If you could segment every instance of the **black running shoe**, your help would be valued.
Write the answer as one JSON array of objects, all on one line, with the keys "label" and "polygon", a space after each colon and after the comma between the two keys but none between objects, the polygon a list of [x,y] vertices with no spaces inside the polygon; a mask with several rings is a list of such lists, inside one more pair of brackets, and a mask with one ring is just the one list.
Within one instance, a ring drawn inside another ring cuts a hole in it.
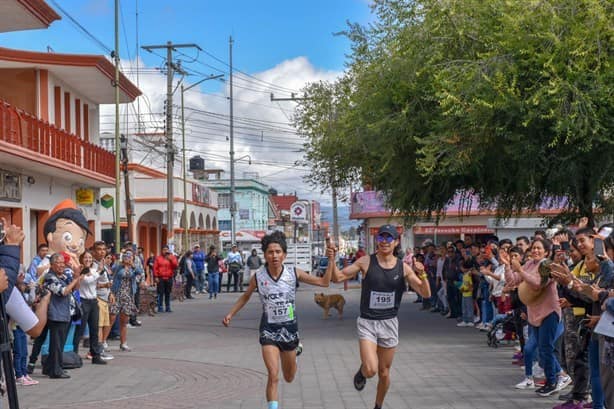
[{"label": "black running shoe", "polygon": [[303,351],[303,347],[302,343],[299,343],[296,349],[295,348],[297,358],[299,356],[300,356]]},{"label": "black running shoe", "polygon": [[552,384],[546,384],[540,388],[536,390],[536,392],[539,396],[546,397],[550,396],[555,393],[558,392],[557,385],[556,383]]},{"label": "black running shoe", "polygon": [[366,379],[364,375],[363,375],[361,371],[361,366],[355,375],[353,381],[354,386],[356,390],[361,391],[363,390],[366,384]]}]

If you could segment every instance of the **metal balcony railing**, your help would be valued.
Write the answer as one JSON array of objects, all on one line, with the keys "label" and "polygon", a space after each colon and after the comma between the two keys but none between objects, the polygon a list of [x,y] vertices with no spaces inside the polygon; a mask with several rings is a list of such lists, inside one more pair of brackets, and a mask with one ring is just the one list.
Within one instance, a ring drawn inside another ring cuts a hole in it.
[{"label": "metal balcony railing", "polygon": [[54,158],[61,161],[108,177],[115,178],[115,155],[101,147],[83,140],[75,135],[59,129],[45,121],[39,119],[33,115],[12,106],[4,101],[0,100],[0,140],[50,158]]}]

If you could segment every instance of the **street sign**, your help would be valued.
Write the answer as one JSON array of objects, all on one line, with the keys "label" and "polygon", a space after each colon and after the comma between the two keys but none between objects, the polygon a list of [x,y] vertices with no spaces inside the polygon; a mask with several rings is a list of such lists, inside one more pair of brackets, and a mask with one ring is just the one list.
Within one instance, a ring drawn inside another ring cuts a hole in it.
[{"label": "street sign", "polygon": [[290,208],[290,220],[294,222],[306,222],[308,219],[308,212],[305,203],[297,201],[292,204]]},{"label": "street sign", "polygon": [[101,206],[108,209],[112,207],[114,203],[114,197],[109,194],[105,194],[100,198]]}]

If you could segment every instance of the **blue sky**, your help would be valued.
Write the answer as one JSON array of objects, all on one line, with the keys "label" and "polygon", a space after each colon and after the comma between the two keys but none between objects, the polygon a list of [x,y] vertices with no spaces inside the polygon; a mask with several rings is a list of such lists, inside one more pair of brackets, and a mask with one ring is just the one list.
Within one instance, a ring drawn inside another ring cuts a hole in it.
[{"label": "blue sky", "polygon": [[[141,45],[164,43],[169,40],[178,43],[195,43],[225,61],[228,59],[228,38],[231,34],[235,40],[233,60],[236,66],[248,72],[262,71],[290,58],[305,56],[318,68],[329,70],[343,70],[344,55],[349,49],[349,42],[343,37],[332,34],[345,29],[347,20],[364,23],[371,19],[367,0],[236,1],[184,0],[120,0],[125,31],[121,35],[120,54],[123,60],[134,56],[136,46],[135,13],[137,2],[139,10],[139,32]],[[0,35],[0,45],[13,48],[45,50],[48,45],[56,52],[81,53],[104,53],[103,49],[82,35],[64,15],[63,20],[53,23],[49,29]],[[114,27],[113,0],[54,0],[107,46],[113,49],[114,43],[113,31]],[[158,58],[142,54],[145,63],[157,64]],[[203,60],[209,60],[213,65],[218,63],[208,57],[203,56]],[[47,0],[50,6],[56,8],[53,0]]]},{"label": "blue sky", "polygon": [[[136,40],[136,3],[139,11],[139,41],[141,45],[165,44],[169,39],[174,43],[196,43],[206,51],[198,54],[193,50],[182,50],[186,55],[175,54],[193,74],[184,81],[189,85],[208,75],[228,71],[228,39],[231,34],[234,40],[233,55],[234,67],[250,75],[235,74],[235,157],[250,155],[252,164],[245,161],[236,162],[236,170],[239,177],[245,172],[256,172],[266,184],[282,193],[297,193],[301,199],[315,199],[326,205],[330,197],[304,182],[309,170],[295,165],[302,157],[301,148],[305,142],[290,125],[296,102],[270,102],[270,91],[277,97],[289,96],[290,90],[299,90],[310,82],[336,79],[344,69],[345,56],[350,50],[350,43],[345,37],[332,35],[347,28],[347,21],[365,24],[373,20],[367,0],[272,0],[268,1],[178,0],[121,0],[122,27],[120,35],[120,52],[123,67],[127,69],[135,58]],[[57,6],[61,7],[108,48],[114,48],[114,0],[45,0],[63,17],[47,29],[0,34],[0,47],[45,51],[49,46],[55,53],[108,54],[104,48],[86,36]],[[205,158],[207,167],[229,170],[228,141],[228,82],[206,81],[186,94],[188,155],[200,155]],[[152,132],[163,130],[163,116],[166,87],[165,75],[155,69],[164,65],[164,50],[158,50],[156,55],[142,51],[140,55],[145,67],[141,72],[139,87],[145,95],[139,99],[140,116],[134,104],[122,108],[122,132],[135,133],[139,125]],[[141,142],[132,160],[163,171],[165,158],[153,147]],[[114,126],[113,107],[102,107],[101,132],[112,131]],[[134,71],[126,70],[126,74],[135,82]],[[180,121],[176,111],[174,121]],[[194,56],[198,61],[189,63]]]}]

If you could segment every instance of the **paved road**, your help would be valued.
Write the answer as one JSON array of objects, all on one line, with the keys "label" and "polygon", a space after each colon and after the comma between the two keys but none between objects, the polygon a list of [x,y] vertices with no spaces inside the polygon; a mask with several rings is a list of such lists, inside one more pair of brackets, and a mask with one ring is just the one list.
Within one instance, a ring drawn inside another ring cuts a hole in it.
[{"label": "paved road", "polygon": [[[260,306],[256,295],[233,321],[231,328],[224,328],[219,322],[239,295],[223,293],[213,302],[200,295],[198,299],[174,304],[174,313],[142,318],[143,327],[129,330],[129,343],[133,352],[119,352],[117,340],[110,343],[116,358],[105,367],[92,365],[86,360],[83,368],[71,370],[71,380],[52,380],[42,376],[38,367],[34,377],[42,382],[38,386],[18,387],[21,408],[174,408],[258,409],[266,407],[264,396],[265,369],[261,359],[257,333]],[[533,391],[518,391],[511,387],[523,377],[519,367],[511,365],[512,348],[492,349],[486,346],[484,334],[469,328],[456,328],[453,322],[436,314],[418,311],[418,304],[411,303],[413,296],[409,294],[401,307],[400,326],[401,340],[392,369],[392,383],[384,408],[452,409],[513,408],[532,409],[551,408],[557,401],[553,398],[537,398]],[[299,372],[293,384],[280,384],[280,407],[286,409],[348,408],[357,409],[373,409],[376,381],[369,381],[363,392],[354,391],[351,379],[360,364],[354,326],[358,308],[359,291],[355,288],[346,292],[346,318],[323,320],[321,309],[313,303],[313,289],[303,285],[299,290],[297,307],[304,352],[299,359]],[[343,291],[330,288],[327,293]]]}]

